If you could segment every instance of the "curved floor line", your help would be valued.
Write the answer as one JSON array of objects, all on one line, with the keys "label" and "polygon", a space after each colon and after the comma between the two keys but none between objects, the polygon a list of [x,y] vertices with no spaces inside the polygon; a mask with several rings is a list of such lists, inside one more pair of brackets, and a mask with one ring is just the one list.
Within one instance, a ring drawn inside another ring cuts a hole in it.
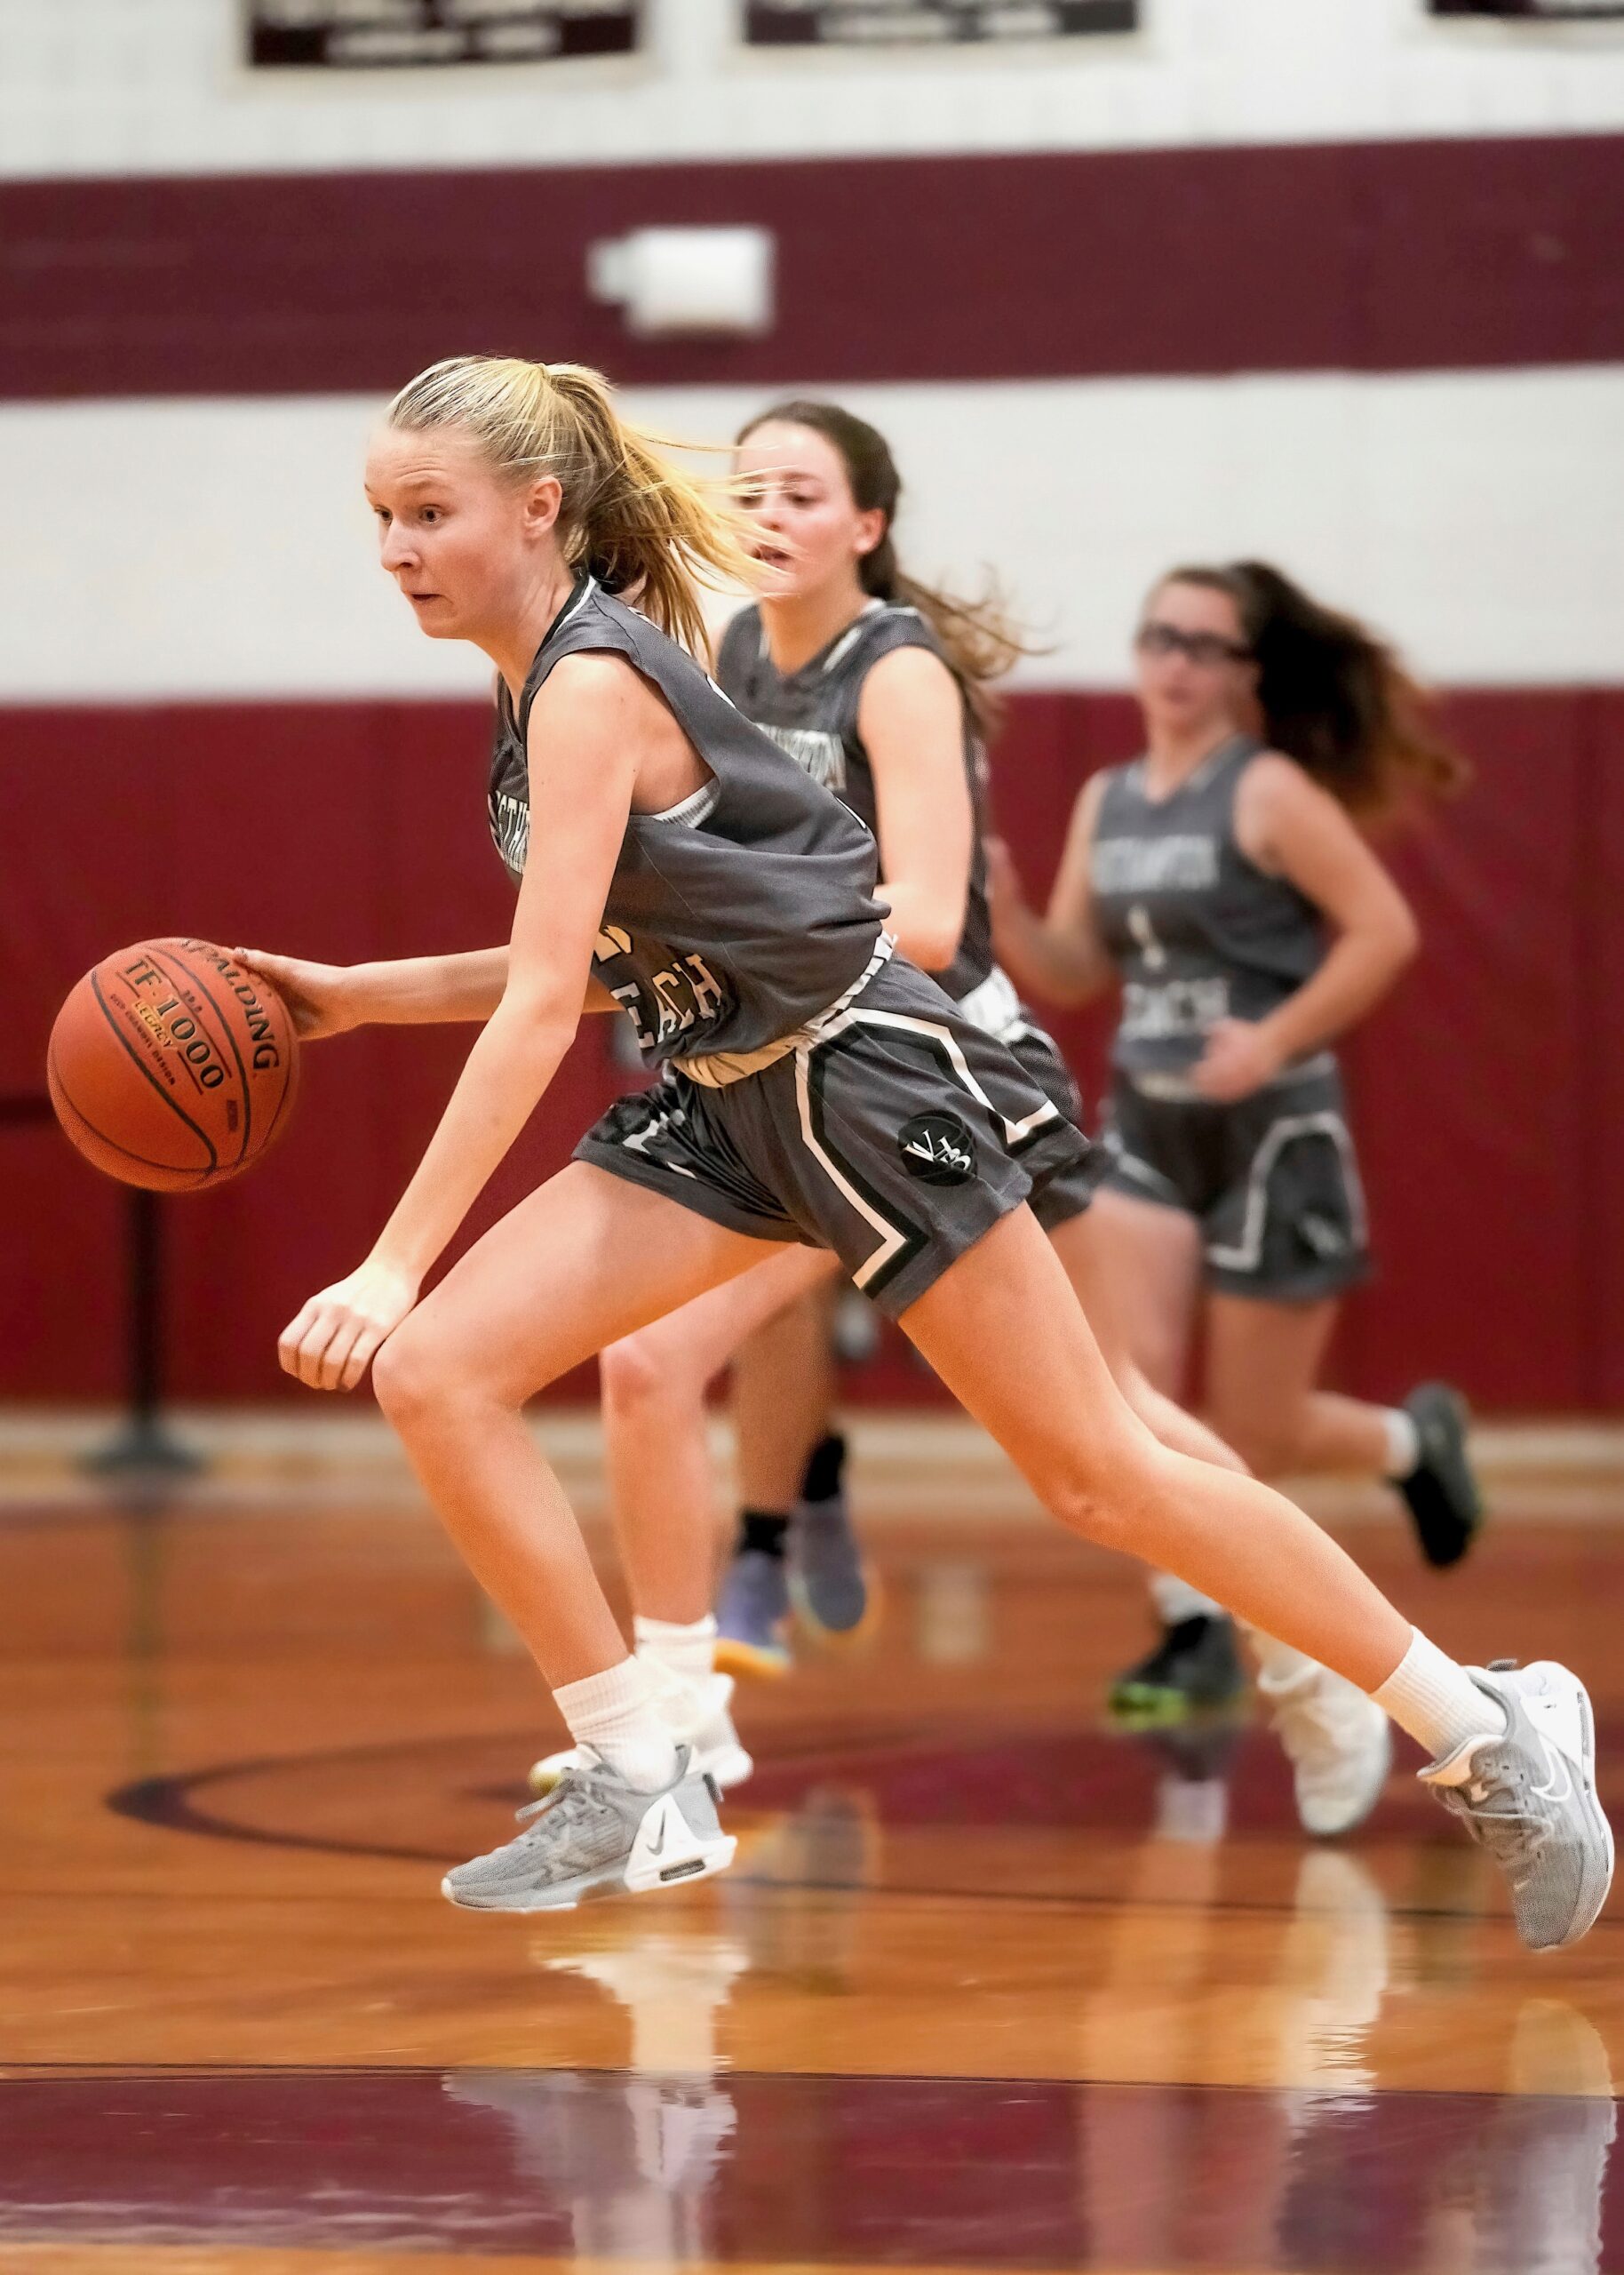
[{"label": "curved floor line", "polygon": [[[245,1776],[296,1768],[302,1763],[332,1763],[396,1754],[399,1743],[314,1755],[254,1757],[180,1774],[135,1780],[104,1795],[104,1805],[114,1813],[140,1823],[198,1837],[296,1851],[415,1863],[439,1868],[459,1860],[454,1852],[362,1841],[246,1824],[197,1804],[193,1797],[204,1788]],[[1009,1904],[1085,1912],[1109,1911],[1121,1906],[1120,1896],[988,1888],[968,1888],[896,1886],[858,1880],[757,1878],[746,1864],[730,1875],[730,1884],[770,1893],[854,1895],[902,1901]],[[1222,1898],[1196,1903],[1136,1904],[1142,1908],[1169,1912],[1197,1911],[1210,1916],[1278,1918],[1291,1916],[1290,1903]],[[1389,1903],[1388,1915],[1395,1920],[1472,1919],[1480,1915],[1435,1905]],[[807,1757],[784,1757],[783,1767],[803,1761],[850,1764],[851,1759],[821,1752]],[[1596,1928],[1624,1928],[1624,1920],[1602,1919]],[[430,1744],[447,1745],[464,1741],[434,1740]]]}]

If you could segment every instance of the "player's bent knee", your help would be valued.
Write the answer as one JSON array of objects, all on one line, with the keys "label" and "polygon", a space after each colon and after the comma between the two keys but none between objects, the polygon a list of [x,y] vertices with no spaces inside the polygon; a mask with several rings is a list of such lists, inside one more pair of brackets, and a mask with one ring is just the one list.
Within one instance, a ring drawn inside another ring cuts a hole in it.
[{"label": "player's bent knee", "polygon": [[703,1397],[705,1385],[704,1376],[689,1362],[689,1356],[657,1327],[632,1335],[605,1347],[599,1354],[601,1392],[606,1406],[622,1416]]},{"label": "player's bent knee", "polygon": [[1099,1457],[1074,1464],[1047,1488],[1044,1497],[1051,1511],[1066,1528],[1102,1546],[1130,1554],[1143,1554],[1144,1506],[1156,1489],[1153,1456],[1148,1457],[1134,1441],[1127,1441],[1115,1457]]},{"label": "player's bent knee", "polygon": [[454,1375],[446,1353],[434,1337],[403,1328],[397,1329],[375,1355],[372,1364],[373,1391],[378,1405],[391,1423],[402,1429],[449,1403],[454,1393]]}]

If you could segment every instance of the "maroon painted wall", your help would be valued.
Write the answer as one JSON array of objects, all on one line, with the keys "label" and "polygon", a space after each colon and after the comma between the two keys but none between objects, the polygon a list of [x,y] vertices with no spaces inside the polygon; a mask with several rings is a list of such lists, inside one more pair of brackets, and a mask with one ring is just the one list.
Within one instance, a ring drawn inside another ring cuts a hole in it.
[{"label": "maroon painted wall", "polygon": [[[1318,369],[1456,369],[1612,361],[1624,355],[1624,235],[1616,224],[1624,137],[1573,134],[1278,147],[243,177],[0,183],[0,398],[394,391],[408,374],[460,346],[602,363],[624,383],[736,383],[774,390],[795,374],[836,382]],[[588,245],[651,223],[759,224],[776,233],[780,312],[761,339],[639,341],[585,288]]]},{"label": "maroon painted wall", "polygon": [[[1624,692],[1544,690],[1459,695],[1452,718],[1479,772],[1468,801],[1394,853],[1426,926],[1425,956],[1349,1054],[1382,1271],[1351,1306],[1340,1358],[1346,1381],[1380,1394],[1435,1369],[1460,1377],[1486,1409],[1600,1409],[1624,1398],[1624,1161],[1608,1134],[1624,1127],[1624,1058],[1616,1046],[1616,1007],[1624,996]],[[339,959],[477,946],[504,937],[510,902],[482,824],[484,715],[470,706],[358,703],[16,711],[0,714],[0,842],[5,850],[0,934],[9,1015],[0,1025],[0,1097],[39,1091],[50,1017],[75,977],[102,953],[150,933],[180,930]],[[274,1335],[307,1293],[358,1261],[407,1175],[454,1076],[466,1034],[423,1030],[365,1034],[311,1050],[297,1121],[275,1156],[235,1185],[166,1204],[174,1257],[173,1388],[185,1396],[277,1396]],[[78,1161],[53,1128],[0,1125],[5,1272],[0,1277],[0,1386],[9,1397],[107,1397],[118,1385],[121,1194]],[[1069,693],[1017,697],[997,761],[997,813],[1034,884],[1045,882],[1079,777],[1132,748],[1133,714],[1125,698]],[[627,1079],[609,1065],[610,1022],[593,1019],[502,1182],[507,1197],[560,1161],[591,1114]],[[1056,1022],[1097,1095],[1099,1020]],[[864,1387],[878,1395],[915,1395],[921,1378],[893,1358]]]}]

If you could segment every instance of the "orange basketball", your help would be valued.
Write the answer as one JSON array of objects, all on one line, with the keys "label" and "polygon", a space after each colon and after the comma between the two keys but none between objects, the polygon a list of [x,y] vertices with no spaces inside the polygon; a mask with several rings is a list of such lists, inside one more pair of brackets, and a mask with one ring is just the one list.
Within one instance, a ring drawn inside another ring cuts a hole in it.
[{"label": "orange basketball", "polygon": [[98,1169],[127,1184],[168,1192],[199,1187],[231,1177],[262,1155],[285,1124],[298,1083],[298,1040],[291,1015],[271,986],[207,941],[172,938],[143,942],[103,960],[74,987],[54,1022],[47,1059],[48,1087],[58,1119],[76,1147]]}]

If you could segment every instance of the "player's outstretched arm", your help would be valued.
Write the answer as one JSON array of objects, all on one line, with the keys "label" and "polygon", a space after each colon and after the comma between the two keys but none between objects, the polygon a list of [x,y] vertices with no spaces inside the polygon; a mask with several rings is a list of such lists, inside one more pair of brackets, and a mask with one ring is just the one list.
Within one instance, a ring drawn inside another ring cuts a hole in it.
[{"label": "player's outstretched arm", "polygon": [[508,949],[503,946],[458,954],[339,966],[245,948],[233,949],[235,959],[275,986],[291,1010],[301,1040],[314,1041],[370,1024],[451,1022],[488,1018],[499,1001],[506,983]]},{"label": "player's outstretched arm", "polygon": [[[426,1024],[485,1021],[500,1002],[506,984],[509,948],[505,943],[498,947],[436,956],[378,961],[353,966],[338,966],[241,948],[232,950],[236,960],[274,985],[291,1010],[302,1041],[314,1041],[370,1024]],[[621,1008],[600,981],[589,979],[582,1009],[587,1012],[616,1011]]]}]

